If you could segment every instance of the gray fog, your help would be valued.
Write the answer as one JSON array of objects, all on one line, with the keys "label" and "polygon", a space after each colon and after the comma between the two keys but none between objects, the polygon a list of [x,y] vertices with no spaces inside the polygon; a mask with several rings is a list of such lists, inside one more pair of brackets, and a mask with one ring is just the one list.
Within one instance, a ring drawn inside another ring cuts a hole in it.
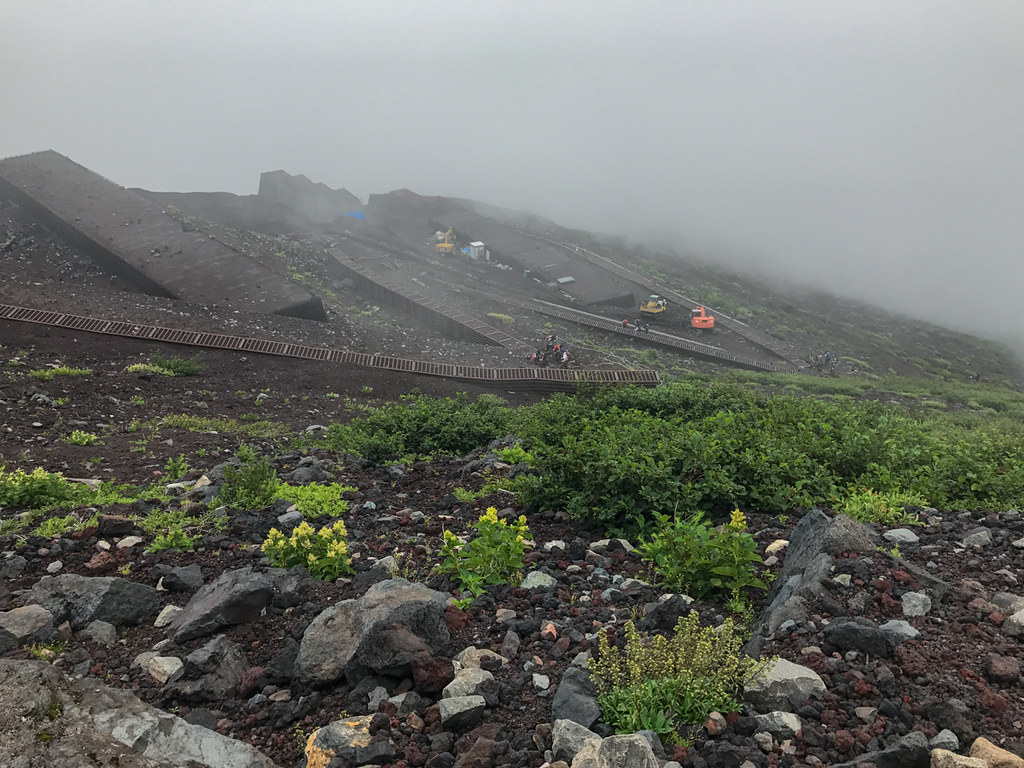
[{"label": "gray fog", "polygon": [[159,190],[256,192],[259,172],[281,168],[365,196],[402,187],[534,211],[565,225],[681,244],[707,259],[779,275],[786,281],[821,286],[956,328],[1024,343],[1024,253],[1024,4],[1016,0],[833,0],[612,2],[608,0],[420,2],[269,1],[9,0],[0,12],[0,157],[52,148],[123,185]]}]

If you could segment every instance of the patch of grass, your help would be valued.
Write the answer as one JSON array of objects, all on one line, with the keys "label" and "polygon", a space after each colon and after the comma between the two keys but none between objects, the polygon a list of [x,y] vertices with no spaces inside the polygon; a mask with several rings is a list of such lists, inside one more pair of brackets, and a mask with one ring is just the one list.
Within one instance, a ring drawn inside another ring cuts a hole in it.
[{"label": "patch of grass", "polygon": [[195,376],[202,372],[204,368],[201,354],[197,354],[190,358],[183,358],[175,356],[166,356],[159,350],[150,355],[148,362],[161,368],[171,371],[173,376],[180,377]]},{"label": "patch of grass", "polygon": [[62,440],[63,442],[70,445],[88,446],[102,443],[97,435],[80,430],[75,430]]},{"label": "patch of grass", "polygon": [[502,324],[506,325],[510,325],[514,323],[514,318],[506,314],[498,313],[488,313],[486,316],[497,321]]},{"label": "patch of grass", "polygon": [[349,502],[341,497],[341,493],[358,490],[354,487],[334,483],[321,485],[316,483],[298,486],[281,483],[274,492],[274,498],[291,500],[306,520],[313,520],[326,517],[331,518],[340,518],[349,510]]},{"label": "patch of grass", "polygon": [[187,414],[171,414],[161,418],[153,425],[162,428],[176,428],[194,432],[238,434],[267,439],[273,439],[290,437],[291,433],[287,426],[276,422],[266,421],[243,422],[232,419],[204,417]]},{"label": "patch of grass", "polygon": [[93,373],[93,369],[83,368],[72,368],[61,365],[42,369],[37,369],[29,371],[29,375],[44,381],[49,381],[58,376],[87,376]]}]

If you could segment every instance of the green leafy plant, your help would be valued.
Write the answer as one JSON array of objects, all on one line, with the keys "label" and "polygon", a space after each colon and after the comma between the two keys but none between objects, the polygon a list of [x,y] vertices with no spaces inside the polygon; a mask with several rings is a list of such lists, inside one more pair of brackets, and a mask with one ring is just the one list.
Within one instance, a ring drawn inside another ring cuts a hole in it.
[{"label": "green leafy plant", "polygon": [[69,397],[58,397],[53,400],[55,406],[59,406],[58,407],[66,405],[69,401]]},{"label": "green leafy plant", "polygon": [[97,435],[80,430],[74,430],[63,440],[66,444],[84,446],[94,445],[100,443],[100,439]]},{"label": "green leafy plant", "polygon": [[224,481],[218,496],[221,503],[243,510],[258,510],[267,507],[274,499],[281,484],[268,458],[258,456],[250,446],[243,444],[238,448],[237,457],[241,462],[240,466],[225,466],[224,471]]},{"label": "green leafy plant", "polygon": [[146,551],[152,553],[166,550],[187,551],[194,549],[197,537],[192,536],[187,533],[180,527],[170,527],[166,531],[156,534]]},{"label": "green leafy plant", "polygon": [[173,371],[152,363],[136,363],[128,365],[124,369],[125,372],[134,373],[139,373],[172,377],[175,375]]},{"label": "green leafy plant", "polygon": [[160,350],[150,354],[149,363],[162,369],[170,371],[173,376],[181,377],[198,375],[205,368],[200,354],[187,359],[174,356],[165,356]]},{"label": "green leafy plant", "polygon": [[312,520],[326,517],[333,518],[341,517],[349,510],[349,502],[342,497],[342,493],[358,490],[354,487],[334,483],[328,484],[311,483],[301,486],[295,486],[283,483],[276,488],[274,497],[294,502],[295,506],[305,519]]},{"label": "green leafy plant", "polygon": [[83,368],[71,368],[64,365],[29,371],[29,375],[44,381],[49,381],[58,376],[87,376],[93,373],[93,369]]},{"label": "green leafy plant", "polygon": [[624,647],[613,646],[608,631],[600,633],[596,654],[588,663],[591,677],[597,688],[603,719],[621,734],[646,729],[654,730],[667,743],[684,743],[681,727],[704,722],[711,711],[730,712],[741,709],[739,694],[743,685],[771,663],[772,659],[753,660],[739,652],[745,638],[731,619],[716,627],[700,627],[697,611],[679,619],[672,636],[647,637],[638,632],[631,620],[624,625]]},{"label": "green leafy plant", "polygon": [[523,448],[521,444],[515,444],[514,446],[499,448],[494,451],[495,455],[503,462],[511,465],[524,464],[530,465],[533,460],[533,455]]},{"label": "green leafy plant", "polygon": [[838,506],[839,511],[860,522],[877,523],[891,526],[898,525],[919,525],[923,522],[915,515],[906,511],[906,507],[927,507],[928,503],[921,494],[896,491],[877,491],[864,487],[852,487]]},{"label": "green leafy plant", "polygon": [[452,604],[456,608],[461,611],[465,611],[469,606],[472,603],[473,597],[467,598],[453,599]]},{"label": "green leafy plant", "polygon": [[66,646],[66,642],[60,641],[51,643],[33,643],[25,647],[29,655],[36,659],[53,662],[56,656],[62,652]]},{"label": "green leafy plant", "polygon": [[189,470],[188,464],[183,454],[179,454],[176,458],[169,458],[164,468],[164,473],[168,478],[176,480],[184,476]]},{"label": "green leafy plant", "polygon": [[285,568],[303,565],[314,578],[326,581],[335,581],[342,573],[352,573],[347,545],[347,532],[343,522],[339,520],[332,525],[316,529],[305,522],[296,527],[289,538],[276,528],[271,529],[261,547],[273,566]]},{"label": "green leafy plant", "polygon": [[78,519],[72,515],[60,517],[52,517],[40,523],[32,533],[35,535],[51,538],[59,536],[75,528],[78,523]]},{"label": "green leafy plant", "polygon": [[79,496],[80,488],[64,479],[61,473],[50,473],[41,468],[37,468],[28,473],[19,468],[10,473],[0,467],[0,507],[40,509],[67,502]]},{"label": "green leafy plant", "polygon": [[140,406],[145,404],[145,399],[139,395],[134,395],[130,398],[129,402],[134,405]]},{"label": "green leafy plant", "polygon": [[763,561],[756,551],[756,543],[747,529],[745,516],[738,510],[734,510],[729,523],[716,527],[709,524],[699,511],[688,518],[656,515],[657,527],[651,538],[641,543],[640,550],[643,558],[651,564],[660,582],[670,589],[682,590],[696,598],[703,598],[715,593],[727,593],[737,608],[743,606],[743,590],[749,587],[766,589],[767,585],[755,575],[755,567]]},{"label": "green leafy plant", "polygon": [[469,503],[487,494],[483,490],[475,491],[461,487],[457,487],[453,489],[453,494],[458,501],[464,503]]},{"label": "green leafy plant", "polygon": [[365,385],[361,388],[360,393],[364,396],[368,396],[372,395],[373,391],[373,386]]},{"label": "green leafy plant", "polygon": [[490,506],[473,526],[478,535],[467,543],[463,543],[455,534],[448,530],[444,531],[444,543],[441,550],[442,561],[436,568],[438,572],[451,574],[460,582],[461,586],[475,596],[482,594],[486,585],[506,584],[518,580],[524,565],[525,542],[532,539],[525,517],[521,516],[513,523],[498,518],[496,508]]}]

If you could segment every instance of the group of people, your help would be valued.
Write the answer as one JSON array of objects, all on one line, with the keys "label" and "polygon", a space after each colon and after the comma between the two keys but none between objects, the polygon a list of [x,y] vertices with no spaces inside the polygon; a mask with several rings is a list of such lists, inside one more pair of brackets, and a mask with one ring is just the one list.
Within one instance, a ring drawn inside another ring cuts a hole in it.
[{"label": "group of people", "polygon": [[[650,332],[650,325],[640,319],[633,321],[632,326],[637,332]],[[628,318],[622,320],[623,328],[628,330],[630,327],[630,322]]]},{"label": "group of people", "polygon": [[558,341],[555,334],[551,334],[546,337],[544,347],[539,348],[530,356],[529,361],[544,368],[550,365],[556,365],[562,368],[567,368],[572,360],[572,356],[568,349]]},{"label": "group of people", "polygon": [[816,355],[813,361],[809,352],[805,357],[805,361],[809,367],[813,368],[819,372],[827,372],[832,376],[836,376],[836,370],[839,359],[827,350],[826,352]]}]

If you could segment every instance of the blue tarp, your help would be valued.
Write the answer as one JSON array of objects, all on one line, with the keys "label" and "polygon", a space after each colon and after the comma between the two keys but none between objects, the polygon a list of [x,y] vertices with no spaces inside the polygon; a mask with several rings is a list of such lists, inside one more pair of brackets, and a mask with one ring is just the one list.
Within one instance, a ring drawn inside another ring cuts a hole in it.
[{"label": "blue tarp", "polygon": [[360,220],[365,221],[366,219],[365,213],[362,211],[353,211],[345,213],[347,216],[355,218]]}]

